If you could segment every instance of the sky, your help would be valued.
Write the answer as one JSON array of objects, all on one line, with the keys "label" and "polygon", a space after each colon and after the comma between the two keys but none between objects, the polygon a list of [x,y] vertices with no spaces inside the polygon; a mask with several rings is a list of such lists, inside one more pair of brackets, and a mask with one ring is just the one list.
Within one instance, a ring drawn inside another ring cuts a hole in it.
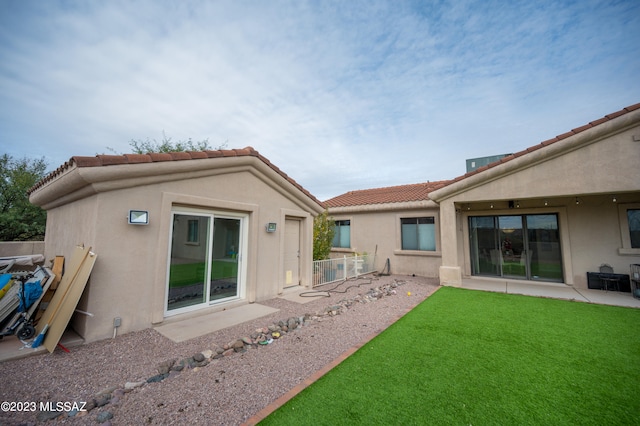
[{"label": "sky", "polygon": [[348,191],[456,178],[466,172],[466,159],[517,152],[640,101],[640,1],[492,1],[361,1],[117,1],[0,0],[0,154],[45,159],[52,171],[74,156],[131,152],[131,140],[143,140],[208,140],[211,147],[243,148],[250,145],[322,201]]}]

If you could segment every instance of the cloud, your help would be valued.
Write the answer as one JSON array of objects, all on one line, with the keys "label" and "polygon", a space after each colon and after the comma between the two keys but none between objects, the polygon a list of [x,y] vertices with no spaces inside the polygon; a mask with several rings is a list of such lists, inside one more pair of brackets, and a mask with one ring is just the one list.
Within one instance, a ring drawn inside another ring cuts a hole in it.
[{"label": "cloud", "polygon": [[252,146],[321,199],[354,189],[451,178],[464,173],[464,159],[517,151],[638,101],[640,89],[636,82],[640,64],[640,6],[635,2],[534,2],[506,5],[502,2],[225,2],[59,2],[0,2],[0,147],[13,155],[46,154],[53,168],[75,155],[95,155],[109,147],[126,152],[130,139],[161,138],[163,130],[174,139],[208,139],[213,146],[228,141],[230,147]]}]

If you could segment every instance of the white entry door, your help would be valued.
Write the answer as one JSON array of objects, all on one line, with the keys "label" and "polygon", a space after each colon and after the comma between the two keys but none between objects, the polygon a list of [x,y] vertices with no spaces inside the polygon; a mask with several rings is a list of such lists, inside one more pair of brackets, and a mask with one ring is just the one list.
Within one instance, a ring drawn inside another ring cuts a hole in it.
[{"label": "white entry door", "polygon": [[300,285],[300,233],[301,221],[297,219],[285,219],[285,225],[284,248],[284,287],[290,287]]}]

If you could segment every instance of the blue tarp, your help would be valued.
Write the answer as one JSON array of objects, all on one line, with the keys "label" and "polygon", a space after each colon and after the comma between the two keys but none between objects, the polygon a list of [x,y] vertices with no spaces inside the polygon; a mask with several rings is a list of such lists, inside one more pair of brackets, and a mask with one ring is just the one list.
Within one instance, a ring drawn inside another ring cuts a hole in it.
[{"label": "blue tarp", "polygon": [[41,280],[35,281],[27,281],[23,286],[21,292],[24,292],[24,298],[22,294],[20,298],[20,303],[18,308],[18,312],[23,312],[27,310],[32,304],[38,300],[42,293]]},{"label": "blue tarp", "polygon": [[4,288],[4,287],[12,278],[12,274],[1,274],[0,277],[0,289]]}]

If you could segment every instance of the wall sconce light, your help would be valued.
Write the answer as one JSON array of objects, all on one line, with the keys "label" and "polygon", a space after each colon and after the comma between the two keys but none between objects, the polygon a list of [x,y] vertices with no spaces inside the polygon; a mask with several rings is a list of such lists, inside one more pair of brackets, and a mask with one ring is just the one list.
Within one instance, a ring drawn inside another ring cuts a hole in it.
[{"label": "wall sconce light", "polygon": [[576,197],[575,202],[576,205],[579,205],[580,203],[580,201],[578,197]]},{"label": "wall sconce light", "polygon": [[545,204],[543,205],[548,206],[548,202],[545,198],[544,203]]},{"label": "wall sconce light", "polygon": [[266,226],[266,232],[271,233],[275,232],[277,227],[277,224],[275,223],[268,223]]},{"label": "wall sconce light", "polygon": [[519,201],[516,201],[516,208],[520,208],[520,204]]},{"label": "wall sconce light", "polygon": [[617,199],[615,195],[612,197],[612,202],[615,203],[617,202]]},{"label": "wall sconce light", "polygon": [[494,207],[493,203],[491,203],[490,206],[491,209],[495,208]]},{"label": "wall sconce light", "polygon": [[137,225],[149,225],[149,215],[148,211],[136,210],[129,210],[128,219],[128,224]]}]

